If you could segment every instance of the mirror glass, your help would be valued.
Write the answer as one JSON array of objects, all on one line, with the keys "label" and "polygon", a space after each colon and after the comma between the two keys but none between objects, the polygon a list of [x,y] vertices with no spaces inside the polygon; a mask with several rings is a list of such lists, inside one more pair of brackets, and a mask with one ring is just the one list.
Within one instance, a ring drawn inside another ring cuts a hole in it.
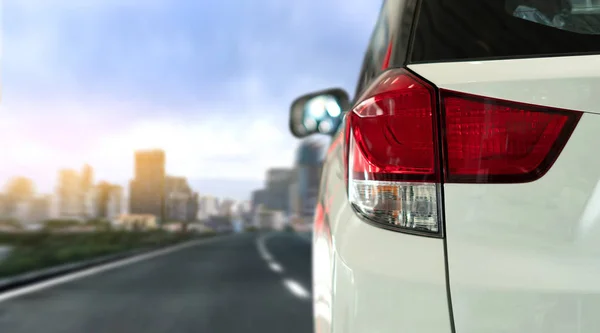
[{"label": "mirror glass", "polygon": [[328,135],[333,134],[341,123],[343,110],[341,101],[333,95],[329,94],[318,95],[308,99],[296,109],[295,129],[298,134],[306,134],[319,133]]}]

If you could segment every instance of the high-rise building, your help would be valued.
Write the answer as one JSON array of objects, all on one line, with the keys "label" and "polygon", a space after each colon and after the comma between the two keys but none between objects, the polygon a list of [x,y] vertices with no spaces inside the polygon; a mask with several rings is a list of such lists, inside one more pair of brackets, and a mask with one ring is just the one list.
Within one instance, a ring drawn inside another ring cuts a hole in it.
[{"label": "high-rise building", "polygon": [[236,204],[236,201],[235,201],[231,199],[225,199],[220,203],[219,207],[219,211],[218,215],[221,216],[229,217],[233,215]]},{"label": "high-rise building", "polygon": [[29,207],[29,211],[28,222],[35,223],[45,221],[51,219],[52,217],[51,207],[52,203],[52,196],[48,195],[42,195],[31,199]]},{"label": "high-rise building", "polygon": [[20,222],[21,223],[29,223],[31,222],[30,218],[32,214],[32,201],[30,200],[25,200],[17,202],[16,208],[11,215],[11,218]]},{"label": "high-rise building", "polygon": [[301,202],[299,192],[299,188],[298,183],[299,182],[295,181],[289,186],[289,204],[290,212],[292,216],[297,217],[300,215],[301,208]]},{"label": "high-rise building", "polygon": [[96,198],[97,192],[94,187],[93,170],[91,166],[86,163],[82,168],[80,175],[80,189],[82,198],[83,210],[83,214],[85,218],[92,219],[97,217],[98,209],[96,202]]},{"label": "high-rise building", "polygon": [[84,193],[84,216],[89,219],[94,219],[99,217],[100,209],[98,202],[98,188],[94,187],[89,187]]},{"label": "high-rise building", "polygon": [[254,190],[251,195],[251,205],[250,212],[252,215],[255,214],[258,209],[260,205],[266,206],[268,198],[268,193],[266,189],[257,189],[259,190]]},{"label": "high-rise building", "polygon": [[164,221],[165,217],[165,153],[161,150],[149,150],[147,151],[139,151],[135,153],[135,169],[134,178],[130,183],[129,214],[150,214],[156,216],[160,221]]},{"label": "high-rise building", "polygon": [[4,194],[0,193],[0,220],[6,218],[9,213],[8,204],[9,203],[8,196]]},{"label": "high-rise building", "polygon": [[219,203],[217,198],[210,196],[201,196],[198,201],[198,206],[196,219],[202,221],[208,220],[213,217],[218,215],[219,211]]},{"label": "high-rise building", "polygon": [[123,203],[123,188],[118,185],[113,185],[110,189],[108,198],[107,203],[106,214],[106,218],[110,220],[114,220],[120,216],[123,212],[122,201]]},{"label": "high-rise building", "polygon": [[296,209],[292,214],[309,219],[314,215],[316,206],[320,182],[323,159],[323,146],[318,142],[309,140],[305,140],[300,145],[297,151],[294,169],[294,179],[296,183],[297,197],[294,208]]},{"label": "high-rise building", "polygon": [[292,170],[288,168],[272,168],[267,171],[266,184],[267,195],[266,206],[265,204],[267,210],[282,211],[286,214],[289,214],[289,186],[292,181]]},{"label": "high-rise building", "polygon": [[104,219],[113,220],[122,214],[123,187],[113,184],[106,182],[100,182],[96,187],[96,203],[98,208],[98,212],[97,217]]},{"label": "high-rise building", "polygon": [[166,208],[167,221],[190,222],[195,220],[197,211],[198,201],[197,203],[198,198],[197,193],[194,193],[188,183],[187,179],[183,177],[166,176],[165,188]]},{"label": "high-rise building", "polygon": [[96,189],[97,194],[96,196],[96,200],[98,208],[98,218],[107,218],[107,213],[108,203],[110,199],[110,193],[112,185],[109,182],[102,181],[97,184]]},{"label": "high-rise building", "polygon": [[93,188],[94,182],[93,171],[92,167],[87,164],[85,164],[82,169],[81,176],[81,187],[83,192],[86,192]]},{"label": "high-rise building", "polygon": [[63,169],[59,171],[58,182],[56,189],[56,214],[58,218],[80,219],[87,218],[95,218],[97,214],[96,199],[97,194],[93,184],[93,170],[90,165],[85,164],[80,173],[72,169]]},{"label": "high-rise building", "polygon": [[75,218],[77,219],[82,218],[85,212],[84,197],[82,189],[82,183],[81,178],[77,171],[72,169],[63,169],[59,171],[59,177],[56,192],[58,200],[58,215],[62,218]]},{"label": "high-rise building", "polygon": [[196,221],[197,219],[197,214],[199,207],[199,197],[198,193],[194,192],[190,197],[188,201],[187,210],[186,214],[187,212],[186,220],[190,222]]},{"label": "high-rise building", "polygon": [[241,201],[237,202],[235,209],[236,215],[240,215],[240,216],[249,214],[251,211],[251,202],[246,200],[245,201]]}]

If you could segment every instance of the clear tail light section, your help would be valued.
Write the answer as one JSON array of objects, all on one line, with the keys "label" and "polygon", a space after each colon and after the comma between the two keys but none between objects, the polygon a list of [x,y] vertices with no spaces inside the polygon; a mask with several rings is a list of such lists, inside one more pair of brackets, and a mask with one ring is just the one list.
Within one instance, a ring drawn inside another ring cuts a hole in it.
[{"label": "clear tail light section", "polygon": [[437,234],[440,230],[438,214],[438,193],[441,174],[439,168],[437,137],[437,118],[435,112],[435,89],[405,70],[392,70],[386,72],[378,79],[349,116],[348,123],[348,187],[350,203],[367,219],[391,227]]},{"label": "clear tail light section", "polygon": [[435,89],[436,88],[405,69],[393,69],[385,72],[375,81],[348,115],[346,133],[346,165],[349,200],[357,212],[366,220],[387,228],[428,235],[441,235],[441,186],[442,182],[465,183],[511,183],[533,181],[544,175],[559,155],[581,116],[580,112],[525,105],[488,98]]}]

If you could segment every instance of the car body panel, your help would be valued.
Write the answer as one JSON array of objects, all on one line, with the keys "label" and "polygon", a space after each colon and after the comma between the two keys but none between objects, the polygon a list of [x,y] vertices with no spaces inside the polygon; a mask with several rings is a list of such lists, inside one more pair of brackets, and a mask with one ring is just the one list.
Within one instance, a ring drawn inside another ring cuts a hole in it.
[{"label": "car body panel", "polygon": [[600,56],[575,56],[551,58],[413,65],[408,67],[440,88],[520,102],[574,110],[585,111],[572,135],[551,169],[540,180],[518,184],[444,184],[444,201],[449,285],[456,333],[534,333],[565,332],[592,333],[600,329],[600,268],[600,156],[597,146],[600,142],[600,64]]},{"label": "car body panel", "polygon": [[600,108],[598,104],[600,88],[600,56],[573,56],[571,57],[560,57],[506,60],[476,61],[445,63],[437,63],[412,65],[406,66],[440,88],[507,100],[594,113],[600,113]]},{"label": "car body panel", "polygon": [[315,226],[313,260],[316,332],[362,333],[367,332],[416,332],[451,333],[447,296],[443,239],[419,237],[385,230],[366,223],[358,217],[348,202],[344,176],[343,145],[337,140],[338,147],[332,148],[325,163],[321,189],[323,216],[317,215]]}]

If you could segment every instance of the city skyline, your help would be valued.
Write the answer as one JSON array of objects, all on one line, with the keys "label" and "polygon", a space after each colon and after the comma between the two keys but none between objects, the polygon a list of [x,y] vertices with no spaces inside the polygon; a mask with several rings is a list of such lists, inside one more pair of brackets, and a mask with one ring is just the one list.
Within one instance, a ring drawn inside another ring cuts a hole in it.
[{"label": "city skyline", "polygon": [[[145,219],[152,218],[160,223],[177,222],[197,222],[200,216],[227,216],[227,214],[244,214],[244,207],[249,207],[248,201],[229,198],[216,198],[212,196],[200,196],[189,184],[186,177],[167,174],[165,168],[167,158],[165,152],[159,149],[134,151],[135,170],[127,188],[95,177],[94,168],[87,163],[78,168],[73,167],[56,170],[56,184],[51,194],[38,191],[34,182],[23,175],[9,179],[0,192],[0,219],[6,219],[29,225],[46,222],[55,219],[65,219],[71,221],[88,221],[98,219],[105,219],[112,222],[138,218]],[[210,202],[217,210],[200,206],[200,202]],[[126,195],[124,189],[130,189]]]},{"label": "city skyline", "polygon": [[[201,196],[208,196],[225,199],[231,199],[241,201],[250,199],[250,192],[255,188],[261,186],[264,180],[264,176],[263,179],[250,180],[214,179],[209,178],[205,179],[188,179],[189,184],[194,190],[198,191]],[[48,182],[44,184],[46,186],[40,186],[33,178],[26,175],[19,175],[17,174],[0,181],[0,193],[2,193],[7,184],[13,179],[21,177],[31,180],[35,186],[35,193],[38,195],[46,195],[51,194],[55,191],[57,182],[55,177]],[[195,189],[211,187],[212,188],[218,188],[219,184],[225,184],[225,186],[223,187],[235,189],[241,187],[238,191],[220,190],[208,192],[201,192]],[[129,180],[121,181],[100,180],[123,187],[125,195],[129,195],[129,191],[127,187]],[[71,168],[63,168],[66,169],[73,169]],[[210,184],[207,186],[203,184]],[[247,191],[244,189],[250,189]]]},{"label": "city skyline", "polygon": [[[41,194],[48,194],[54,192],[56,184],[57,171],[63,170],[78,169],[78,166],[91,165],[93,169],[95,179],[97,179],[119,185],[123,187],[126,195],[129,195],[129,183],[134,175],[135,164],[133,156],[136,151],[163,150],[169,156],[166,160],[166,169],[167,175],[181,175],[186,177],[193,189],[202,195],[206,195],[237,200],[249,200],[251,191],[262,185],[265,180],[268,170],[272,168],[287,168],[294,164],[296,150],[303,142],[308,141],[325,146],[329,144],[331,138],[321,135],[301,140],[295,140],[289,148],[290,162],[284,165],[267,165],[264,170],[253,177],[245,178],[238,178],[234,176],[229,178],[207,177],[192,178],[184,174],[180,174],[170,171],[174,163],[170,161],[170,156],[167,150],[151,146],[147,146],[148,148],[132,150],[127,159],[122,159],[117,163],[112,164],[110,170],[119,170],[122,175],[128,174],[130,175],[119,178],[107,176],[109,174],[106,169],[97,168],[94,164],[82,159],[73,159],[79,161],[77,163],[60,167],[52,172],[50,172],[45,168],[43,174],[33,175],[23,172],[10,175],[0,175],[5,177],[0,178],[0,185],[4,185],[11,179],[17,177],[25,177],[32,180],[36,187],[36,191]],[[126,174],[125,170],[129,170]]]}]

